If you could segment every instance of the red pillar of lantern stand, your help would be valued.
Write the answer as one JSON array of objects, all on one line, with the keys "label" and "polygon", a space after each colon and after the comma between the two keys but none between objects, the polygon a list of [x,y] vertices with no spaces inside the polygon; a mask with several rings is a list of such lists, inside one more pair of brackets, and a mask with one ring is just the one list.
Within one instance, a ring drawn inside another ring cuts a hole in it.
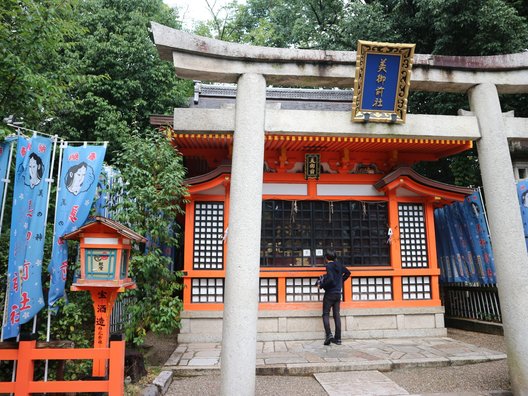
[{"label": "red pillar of lantern stand", "polygon": [[[112,312],[118,293],[123,292],[127,289],[137,288],[135,284],[119,287],[103,287],[80,285],[72,286],[71,291],[81,291],[85,290],[90,292],[93,304],[95,316],[94,339],[94,348],[108,348],[110,336],[110,320]],[[106,377],[107,371],[106,360],[94,359],[93,363],[92,374],[93,377]]]}]

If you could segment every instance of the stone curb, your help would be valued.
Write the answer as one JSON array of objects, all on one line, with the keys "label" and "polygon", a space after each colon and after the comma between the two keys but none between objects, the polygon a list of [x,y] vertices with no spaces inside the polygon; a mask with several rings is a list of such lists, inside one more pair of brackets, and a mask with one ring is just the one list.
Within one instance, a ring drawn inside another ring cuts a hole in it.
[{"label": "stone curb", "polygon": [[147,385],[146,387],[141,390],[140,396],[157,396],[164,395],[168,390],[172,382],[173,376],[173,371],[167,371],[163,371],[154,379],[152,384]]},{"label": "stone curb", "polygon": [[[493,356],[479,355],[468,357],[453,357],[447,358],[443,357],[431,358],[392,360],[379,360],[359,362],[305,363],[293,363],[269,365],[257,365],[256,370],[256,375],[279,375],[304,376],[319,373],[351,371],[355,371],[376,370],[382,372],[387,372],[397,369],[408,368],[425,367],[432,368],[437,367],[456,366],[506,359],[505,353]],[[220,373],[220,366],[165,366],[164,369],[169,370],[176,376],[197,376],[215,374]]]}]

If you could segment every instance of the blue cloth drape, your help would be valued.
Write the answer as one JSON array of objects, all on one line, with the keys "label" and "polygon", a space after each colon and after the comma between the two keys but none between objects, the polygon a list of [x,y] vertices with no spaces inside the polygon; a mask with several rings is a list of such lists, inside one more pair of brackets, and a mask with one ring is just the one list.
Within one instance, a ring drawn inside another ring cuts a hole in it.
[{"label": "blue cloth drape", "polygon": [[489,232],[485,216],[483,204],[479,192],[475,192],[466,198],[463,202],[459,202],[436,209],[434,213],[438,263],[441,269],[440,282],[477,282],[481,284],[496,284],[496,274]]}]

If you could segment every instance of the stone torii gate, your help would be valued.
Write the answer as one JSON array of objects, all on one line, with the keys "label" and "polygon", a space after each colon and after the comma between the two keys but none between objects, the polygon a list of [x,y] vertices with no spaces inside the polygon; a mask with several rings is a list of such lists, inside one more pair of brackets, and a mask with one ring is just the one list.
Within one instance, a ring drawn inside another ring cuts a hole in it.
[{"label": "stone torii gate", "polygon": [[415,55],[410,90],[467,93],[472,114],[458,117],[408,114],[406,124],[352,124],[349,113],[339,114],[322,111],[312,114],[266,108],[266,85],[343,87],[353,88],[356,63],[356,52],[267,48],[225,42],[196,36],[152,22],[154,40],[162,58],[173,62],[177,75],[182,78],[216,82],[237,83],[236,110],[232,111],[197,109],[175,109],[175,119],[182,128],[194,131],[205,131],[215,125],[226,125],[220,119],[227,116],[234,130],[231,183],[231,196],[222,349],[222,395],[252,395],[255,388],[256,342],[258,309],[260,229],[257,225],[261,223],[262,167],[264,156],[264,132],[269,130],[354,136],[466,139],[476,141],[483,183],[486,193],[488,214],[493,243],[511,382],[514,395],[528,394],[528,328],[525,321],[528,316],[528,260],[507,139],[528,138],[528,119],[503,117],[498,94],[528,93],[528,53],[481,57],[462,57]]}]

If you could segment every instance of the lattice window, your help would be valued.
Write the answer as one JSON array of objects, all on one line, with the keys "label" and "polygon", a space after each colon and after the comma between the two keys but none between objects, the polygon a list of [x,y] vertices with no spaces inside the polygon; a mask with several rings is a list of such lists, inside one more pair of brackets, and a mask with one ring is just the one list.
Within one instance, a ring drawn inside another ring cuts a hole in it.
[{"label": "lattice window", "polygon": [[340,201],[336,202],[316,201],[295,201],[267,200],[263,202],[262,219],[261,256],[261,266],[324,266],[323,254],[324,248],[333,247],[336,251],[340,261],[347,266],[386,266],[390,264],[387,240],[388,222],[387,202]]},{"label": "lattice window", "polygon": [[361,278],[352,278],[352,300],[357,301],[387,300],[393,300],[392,289],[392,277],[361,277]]},{"label": "lattice window", "polygon": [[322,301],[324,293],[324,290],[318,288],[315,284],[318,278],[286,278],[286,302],[291,302]]},{"label": "lattice window", "polygon": [[431,299],[431,278],[427,276],[412,276],[408,277],[402,277],[402,294],[404,300],[424,300]]},{"label": "lattice window", "polygon": [[273,303],[277,302],[278,295],[277,278],[260,278],[260,285],[259,300],[260,302]]},{"label": "lattice window", "polygon": [[193,269],[223,269],[223,244],[224,222],[224,206],[223,202],[196,202],[194,214],[194,252]]},{"label": "lattice window", "polygon": [[428,260],[425,225],[424,212],[422,204],[399,204],[399,218],[400,240],[402,267],[405,268],[428,267]]},{"label": "lattice window", "polygon": [[191,298],[192,303],[223,303],[224,291],[224,278],[196,278],[192,279]]}]

